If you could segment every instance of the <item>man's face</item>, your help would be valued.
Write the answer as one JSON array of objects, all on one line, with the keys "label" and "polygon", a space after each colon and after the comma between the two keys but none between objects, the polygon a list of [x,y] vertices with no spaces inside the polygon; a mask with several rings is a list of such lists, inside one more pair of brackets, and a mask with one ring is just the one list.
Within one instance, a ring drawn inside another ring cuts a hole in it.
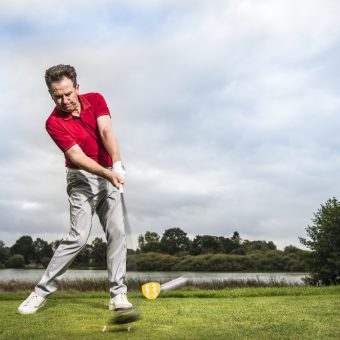
[{"label": "man's face", "polygon": [[75,111],[79,111],[80,107],[80,103],[78,98],[79,90],[79,85],[74,86],[72,80],[66,77],[58,82],[53,82],[49,91],[53,100],[58,108],[62,111],[71,113]]}]

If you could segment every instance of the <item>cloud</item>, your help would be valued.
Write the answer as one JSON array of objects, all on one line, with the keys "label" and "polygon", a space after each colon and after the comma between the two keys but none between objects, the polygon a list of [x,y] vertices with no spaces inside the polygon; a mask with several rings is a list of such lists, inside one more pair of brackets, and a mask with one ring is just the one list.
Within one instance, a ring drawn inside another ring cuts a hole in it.
[{"label": "cloud", "polygon": [[[230,236],[237,229],[243,238],[272,240],[282,247],[291,243],[298,244],[297,237],[305,234],[304,229],[320,204],[339,191],[337,183],[339,139],[337,131],[339,106],[338,61],[340,24],[337,15],[340,5],[337,1],[198,1],[114,1],[98,0],[95,5],[90,1],[47,2],[14,0],[0,3],[0,45],[7,47],[2,49],[1,60],[3,80],[0,85],[0,122],[4,128],[0,145],[2,167],[0,171],[4,189],[0,198],[2,221],[0,237],[9,243],[24,233],[57,239],[68,231],[67,199],[62,155],[45,132],[45,121],[53,106],[45,87],[43,75],[46,68],[56,63],[69,63],[76,66],[82,92],[97,91],[103,93],[111,109],[114,129],[117,133],[128,172],[127,193],[128,208],[134,236],[149,230],[163,233],[165,228],[179,226],[191,236],[206,234]],[[94,234],[102,233],[95,219]]]}]

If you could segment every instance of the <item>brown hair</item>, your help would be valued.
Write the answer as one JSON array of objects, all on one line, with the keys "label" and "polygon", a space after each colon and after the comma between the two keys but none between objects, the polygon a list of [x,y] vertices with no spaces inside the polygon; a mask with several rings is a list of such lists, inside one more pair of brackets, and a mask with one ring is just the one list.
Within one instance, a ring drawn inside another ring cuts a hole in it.
[{"label": "brown hair", "polygon": [[70,65],[66,65],[60,64],[59,65],[53,66],[47,69],[45,73],[45,79],[47,87],[50,89],[53,82],[58,82],[64,78],[65,77],[70,79],[73,83],[74,87],[76,87],[77,83],[77,75],[74,67]]}]

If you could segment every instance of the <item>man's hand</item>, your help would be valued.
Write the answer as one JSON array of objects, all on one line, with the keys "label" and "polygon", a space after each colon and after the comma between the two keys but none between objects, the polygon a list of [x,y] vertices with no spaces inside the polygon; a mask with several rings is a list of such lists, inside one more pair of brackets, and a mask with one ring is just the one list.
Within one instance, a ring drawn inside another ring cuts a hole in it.
[{"label": "man's hand", "polygon": [[[110,169],[104,167],[100,165],[92,159],[85,155],[81,149],[77,143],[65,152],[66,156],[70,158],[71,161],[81,169],[100,176],[107,179],[109,181],[116,187],[119,188],[124,184],[124,179],[123,172],[118,173]],[[124,170],[121,165],[121,169]]]},{"label": "man's hand", "polygon": [[119,174],[113,171],[111,171],[110,174],[107,179],[116,187],[119,188],[123,185],[125,181],[124,182],[124,177],[123,177]]},{"label": "man's hand", "polygon": [[119,175],[124,179],[125,179],[126,173],[127,173],[123,166],[122,165],[121,161],[116,161],[115,163],[114,161],[113,168],[113,172],[114,172]]}]

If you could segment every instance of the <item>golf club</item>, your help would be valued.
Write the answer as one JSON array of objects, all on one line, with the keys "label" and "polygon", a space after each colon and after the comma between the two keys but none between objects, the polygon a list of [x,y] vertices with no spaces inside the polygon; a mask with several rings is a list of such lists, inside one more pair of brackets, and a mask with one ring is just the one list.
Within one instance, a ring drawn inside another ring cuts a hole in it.
[{"label": "golf club", "polygon": [[128,217],[125,200],[124,193],[124,189],[122,185],[119,188],[119,193],[120,191],[122,205],[124,220],[126,232],[127,235],[131,235],[131,226],[129,222]]},{"label": "golf club", "polygon": [[[187,283],[187,279],[183,277],[180,277],[165,283],[161,284],[157,282],[153,282],[145,283],[142,287],[142,292],[144,296],[148,299],[156,299],[161,291],[167,291],[182,287]],[[124,218],[126,233],[127,235],[131,235],[131,226],[129,222],[126,205],[124,194],[124,190],[123,186],[120,186],[119,189],[121,195],[121,199]]]},{"label": "golf club", "polygon": [[[114,315],[110,318],[109,323],[112,324],[117,325],[121,325],[131,323],[136,321],[140,319],[140,314],[137,308],[136,307],[132,307],[130,308],[126,308],[116,309]],[[119,186],[119,190],[121,197],[122,207],[124,219],[124,223],[125,231],[127,235],[131,235],[131,229],[130,224],[128,218],[126,207],[124,195],[124,191],[123,186]]]},{"label": "golf club", "polygon": [[182,287],[187,284],[187,279],[183,277],[180,277],[173,280],[160,284],[157,282],[153,282],[145,283],[142,287],[142,292],[145,297],[150,300],[153,300],[157,298],[160,293],[160,292],[167,291]]}]

